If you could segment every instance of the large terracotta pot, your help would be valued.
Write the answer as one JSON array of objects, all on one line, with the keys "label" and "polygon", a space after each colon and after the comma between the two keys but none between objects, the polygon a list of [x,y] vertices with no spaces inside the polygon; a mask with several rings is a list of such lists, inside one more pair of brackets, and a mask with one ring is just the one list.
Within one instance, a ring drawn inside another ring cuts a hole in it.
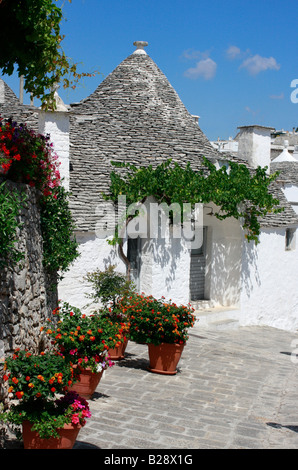
[{"label": "large terracotta pot", "polygon": [[126,348],[128,343],[128,339],[125,339],[121,344],[121,345],[115,348],[111,349],[109,349],[109,358],[112,360],[120,360],[124,358]]},{"label": "large terracotta pot", "polygon": [[22,425],[22,433],[23,439],[24,449],[72,449],[75,443],[76,439],[81,427],[80,425],[65,424],[63,428],[58,429],[59,435],[61,437],[51,437],[47,439],[40,438],[37,431],[32,431],[31,428],[34,425],[28,421],[24,421]]},{"label": "large terracotta pot", "polygon": [[177,373],[177,366],[183,352],[184,344],[168,343],[162,343],[159,345],[148,344],[149,362],[149,370],[155,373],[167,375],[173,375]]},{"label": "large terracotta pot", "polygon": [[78,380],[68,387],[68,391],[74,391],[78,393],[82,397],[86,399],[90,399],[95,391],[102,376],[103,371],[99,372],[92,372],[90,368],[84,369],[80,368],[80,372],[78,376]]}]

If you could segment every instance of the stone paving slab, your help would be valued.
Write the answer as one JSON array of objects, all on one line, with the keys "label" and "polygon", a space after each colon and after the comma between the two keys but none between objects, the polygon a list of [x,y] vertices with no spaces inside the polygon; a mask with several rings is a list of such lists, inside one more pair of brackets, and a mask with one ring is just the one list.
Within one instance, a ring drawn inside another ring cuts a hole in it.
[{"label": "stone paving slab", "polygon": [[298,449],[298,366],[292,341],[298,338],[297,334],[268,327],[241,327],[236,330],[213,331],[197,326],[191,330],[191,334],[180,361],[178,372],[175,376],[157,375],[146,370],[149,364],[147,346],[129,342],[126,351],[126,357],[105,373],[90,403],[92,417],[80,432],[74,449],[263,449]]}]

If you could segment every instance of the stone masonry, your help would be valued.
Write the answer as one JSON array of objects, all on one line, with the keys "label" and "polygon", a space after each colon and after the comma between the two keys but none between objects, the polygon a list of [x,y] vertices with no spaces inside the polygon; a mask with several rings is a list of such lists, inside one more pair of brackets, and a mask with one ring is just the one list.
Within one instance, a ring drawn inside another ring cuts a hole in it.
[{"label": "stone masonry", "polygon": [[[24,258],[17,266],[8,266],[0,271],[0,378],[2,374],[4,357],[16,348],[26,348],[33,352],[40,352],[46,345],[46,339],[41,336],[40,328],[53,309],[57,306],[57,284],[56,275],[45,272],[42,261],[43,257],[42,238],[40,224],[40,216],[37,201],[37,196],[35,188],[31,188],[27,185],[9,182],[10,187],[26,193],[26,204],[21,210],[19,218],[23,225],[18,230],[18,236],[17,248],[24,253]],[[4,392],[0,390],[0,398],[5,401]]]}]

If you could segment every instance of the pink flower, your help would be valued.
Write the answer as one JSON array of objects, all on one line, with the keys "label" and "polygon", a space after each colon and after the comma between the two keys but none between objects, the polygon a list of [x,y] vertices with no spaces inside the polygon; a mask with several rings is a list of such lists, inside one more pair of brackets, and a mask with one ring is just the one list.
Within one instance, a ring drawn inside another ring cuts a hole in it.
[{"label": "pink flower", "polygon": [[77,413],[73,415],[72,418],[72,423],[75,424],[79,424],[80,422],[78,413]]}]

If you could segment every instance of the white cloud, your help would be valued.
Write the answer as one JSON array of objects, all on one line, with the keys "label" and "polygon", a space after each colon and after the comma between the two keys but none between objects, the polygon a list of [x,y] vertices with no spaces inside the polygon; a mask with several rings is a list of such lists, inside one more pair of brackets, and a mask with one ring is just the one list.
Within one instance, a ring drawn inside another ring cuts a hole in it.
[{"label": "white cloud", "polygon": [[226,50],[226,54],[228,58],[232,60],[240,56],[241,54],[241,49],[236,46],[231,46]]},{"label": "white cloud", "polygon": [[208,58],[201,60],[197,63],[195,67],[190,68],[184,72],[184,76],[191,79],[196,79],[200,77],[204,78],[205,80],[209,80],[213,78],[215,75],[217,67],[217,65],[212,59]]},{"label": "white cloud", "polygon": [[188,49],[184,51],[183,52],[181,57],[184,59],[191,60],[197,60],[203,58],[208,57],[208,54],[206,53],[202,53],[201,51],[192,49]]},{"label": "white cloud", "polygon": [[272,99],[279,100],[284,99],[284,94],[283,92],[279,95],[270,95],[271,100]]},{"label": "white cloud", "polygon": [[269,69],[274,70],[279,70],[281,66],[277,63],[275,58],[271,57],[270,58],[262,57],[257,54],[251,57],[250,57],[243,61],[243,62],[240,66],[240,68],[245,68],[252,75],[256,75],[262,71],[265,71]]}]

